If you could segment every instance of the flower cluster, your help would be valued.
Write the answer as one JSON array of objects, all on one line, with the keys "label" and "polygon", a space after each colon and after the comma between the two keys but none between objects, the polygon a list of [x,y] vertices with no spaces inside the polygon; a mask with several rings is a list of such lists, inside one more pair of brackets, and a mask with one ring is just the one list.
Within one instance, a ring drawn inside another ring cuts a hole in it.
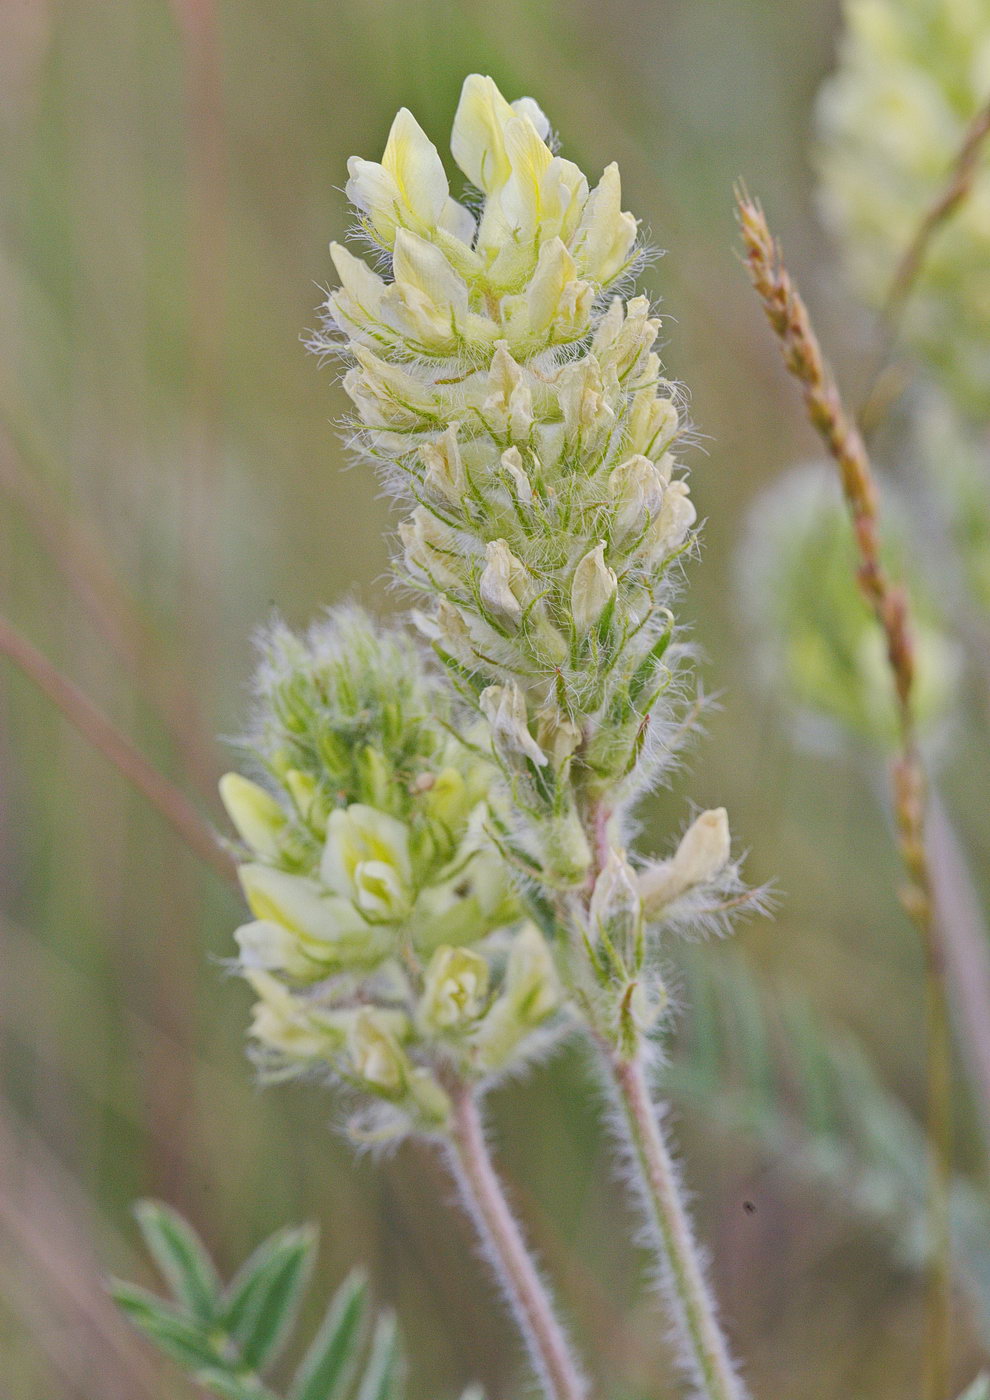
[{"label": "flower cluster", "polygon": [[[820,163],[824,211],[840,236],[854,282],[868,301],[882,299],[890,288],[893,272],[926,212],[942,194],[970,123],[990,99],[990,8],[978,0],[847,0],[845,33],[837,73],[825,84],[820,101]],[[964,408],[984,418],[990,406],[990,153],[983,149],[971,190],[930,245],[906,314],[905,329],[911,341]]]},{"label": "flower cluster", "polygon": [[447,695],[409,639],[374,626],[358,610],[332,613],[303,640],[280,625],[267,634],[259,680],[256,730],[246,745],[268,779],[264,786],[233,772],[222,779],[222,797],[243,844],[239,875],[254,920],[238,929],[239,967],[258,997],[252,1029],[263,1063],[278,1073],[323,1068],[391,1109],[385,1127],[439,1125],[446,1114],[445,1074],[479,1078],[497,1073],[527,1050],[529,1039],[558,1007],[557,979],[548,947],[532,924],[519,925],[521,911],[487,831],[501,821],[491,802],[492,765],[451,727]]},{"label": "flower cluster", "polygon": [[[794,710],[801,733],[816,743],[850,733],[886,747],[897,738],[898,720],[896,701],[883,637],[856,583],[856,551],[835,473],[823,464],[796,468],[761,493],[754,502],[738,554],[739,593],[753,629],[756,654],[767,691]],[[894,510],[889,492],[885,553],[893,575],[909,581],[915,625],[915,713],[921,729],[931,737],[944,724],[952,708],[962,661],[911,540],[907,516]]]},{"label": "flower cluster", "polygon": [[[675,563],[691,543],[695,511],[673,450],[683,428],[676,395],[654,350],[661,324],[645,297],[616,294],[640,259],[636,220],[622,209],[618,170],[609,165],[593,190],[578,167],[554,153],[547,120],[531,98],[509,104],[490,78],[473,75],[464,84],[450,142],[456,164],[479,192],[478,215],[452,199],[440,154],[407,110],[396,116],[380,163],[353,158],[347,190],[365,236],[378,249],[383,275],[339,245],[331,247],[341,286],[330,294],[317,349],[342,355],[349,364],[343,384],[356,409],[356,439],[413,509],[400,526],[404,577],[425,600],[418,620],[472,713],[485,723],[513,819],[503,847],[539,892],[557,928],[567,928],[588,955],[581,966],[595,973],[581,995],[597,1020],[614,1029],[645,963],[644,923],[678,907],[696,885],[734,882],[723,815],[699,827],[692,844],[705,847],[702,859],[674,856],[645,907],[639,880],[623,851],[625,815],[674,748],[679,645],[670,608],[679,575]],[[641,1012],[651,1018],[663,1001],[660,988]],[[595,986],[610,988],[606,1010],[597,1009]]]}]

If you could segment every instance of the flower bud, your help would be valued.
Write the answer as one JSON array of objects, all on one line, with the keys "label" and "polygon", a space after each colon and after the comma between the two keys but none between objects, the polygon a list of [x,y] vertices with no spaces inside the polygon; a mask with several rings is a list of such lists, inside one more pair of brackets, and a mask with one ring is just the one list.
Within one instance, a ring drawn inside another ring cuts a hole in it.
[{"label": "flower bud", "polygon": [[503,451],[500,460],[500,466],[503,473],[508,479],[512,493],[517,501],[524,506],[531,505],[533,498],[532,485],[524,469],[521,453],[515,445]]},{"label": "flower bud", "polygon": [[402,108],[393,121],[381,163],[353,157],[348,160],[347,197],[366,217],[369,228],[383,245],[391,248],[398,228],[404,226],[426,236],[440,227],[459,237],[464,237],[473,221],[465,210],[450,199],[448,183],[439,154],[408,109]]},{"label": "flower bud", "polygon": [[221,778],[219,786],[220,795],[228,814],[244,844],[261,857],[275,859],[279,854],[282,836],[286,825],[286,815],[281,805],[271,794],[257,784],[235,772],[229,772]]},{"label": "flower bud", "polygon": [[604,563],[605,542],[601,541],[594,549],[584,556],[575,569],[571,589],[571,608],[574,626],[579,636],[588,632],[597,624],[607,604],[614,598],[617,588],[617,577],[614,571]]},{"label": "flower bud", "polygon": [[419,451],[425,468],[424,481],[425,488],[445,502],[456,507],[460,507],[467,488],[467,479],[457,440],[458,423],[452,423],[444,433],[434,442],[424,444]]},{"label": "flower bud", "polygon": [[637,454],[613,469],[609,477],[609,490],[613,503],[612,536],[613,542],[620,543],[628,537],[638,540],[660,512],[664,497],[664,480],[654,463],[646,456]]},{"label": "flower bud", "polygon": [[601,441],[611,432],[615,419],[615,411],[610,402],[601,366],[595,356],[589,355],[585,359],[577,361],[561,372],[558,382],[558,394],[568,443],[588,448]]},{"label": "flower bud", "polygon": [[505,147],[505,129],[513,117],[523,117],[530,122],[541,139],[545,140],[550,131],[547,119],[535,101],[525,97],[509,104],[490,77],[472,73],[464,82],[451,136],[451,151],[458,166],[475,186],[487,194],[495,193],[505,184],[513,171]]},{"label": "flower bud", "polygon": [[592,299],[592,290],[589,284],[577,278],[574,260],[559,237],[545,244],[540,251],[536,269],[525,293],[504,299],[502,308],[507,340],[518,349],[530,352],[550,340],[559,344],[581,337],[587,328]]},{"label": "flower bud", "polygon": [[559,769],[576,750],[580,744],[583,736],[580,727],[568,718],[555,703],[550,702],[542,707],[536,714],[536,734],[538,745],[546,755],[554,768]]},{"label": "flower bud", "polygon": [[644,910],[648,917],[655,916],[685,893],[716,878],[728,863],[730,856],[730,835],[726,809],[719,808],[702,812],[689,827],[672,858],[646,868],[639,876],[638,887]]},{"label": "flower bud", "polygon": [[642,911],[636,875],[622,850],[610,848],[604,865],[596,880],[590,905],[590,920],[592,936],[605,940],[634,971],[639,961]]},{"label": "flower bud", "polygon": [[400,523],[399,534],[404,547],[405,561],[411,573],[428,578],[436,587],[443,589],[455,589],[464,585],[458,566],[462,563],[454,533],[423,507],[417,507],[410,518]]},{"label": "flower bud", "polygon": [[306,1000],[294,994],[274,977],[263,971],[249,971],[245,976],[259,999],[253,1008],[251,1036],[264,1047],[290,1059],[330,1059],[343,1044],[345,1031],[341,1019],[328,1012],[311,1009]]},{"label": "flower bud", "polygon": [[575,257],[581,270],[601,286],[613,280],[626,268],[636,240],[638,223],[632,214],[621,211],[621,183],[617,164],[611,163],[605,170],[598,185],[588,198],[575,242]]},{"label": "flower bud", "polygon": [[330,254],[341,282],[340,288],[330,294],[326,307],[341,331],[369,343],[374,339],[368,332],[375,332],[375,338],[381,335],[381,305],[387,284],[361,259],[356,257],[344,246],[335,242],[330,244]]},{"label": "flower bud", "polygon": [[352,1021],[348,1038],[348,1049],[354,1071],[370,1089],[384,1097],[396,1099],[402,1097],[407,1088],[410,1065],[390,1026],[380,1011],[367,1007],[361,1009]]},{"label": "flower bud", "polygon": [[651,558],[661,559],[671,554],[682,546],[696,518],[696,510],[689,496],[689,489],[686,483],[675,479],[668,484],[664,493],[663,504],[655,522],[647,537],[646,547]]},{"label": "flower bud", "polygon": [[418,344],[435,353],[451,354],[466,334],[483,332],[486,339],[494,338],[495,329],[491,322],[469,313],[467,285],[451,266],[441,250],[434,244],[405,229],[401,229],[396,233],[393,260],[394,281],[385,289],[380,302],[380,317],[414,345]]},{"label": "flower bud", "polygon": [[488,988],[489,970],[486,960],[469,949],[440,946],[434,953],[426,972],[422,997],[419,1004],[419,1020],[428,1031],[450,1031],[460,1029],[476,1020],[483,1011]]},{"label": "flower bud", "polygon": [[[656,461],[663,455],[678,432],[679,420],[676,407],[670,399],[657,396],[655,384],[651,382],[649,386],[634,394],[632,406],[626,426],[625,441],[629,452],[645,455]],[[654,381],[660,372],[659,362],[655,356],[650,356],[645,378]]]},{"label": "flower bud", "polygon": [[498,341],[492,359],[488,376],[488,392],[482,404],[482,412],[492,419],[493,426],[502,432],[507,431],[515,440],[526,440],[534,421],[532,395],[522,369],[509,352],[505,341]]},{"label": "flower bud", "polygon": [[536,591],[529,573],[521,562],[512,552],[504,539],[498,539],[486,544],[486,564],[479,581],[479,594],[482,602],[489,612],[501,621],[516,627],[521,622],[525,606],[533,599]]},{"label": "flower bud", "polygon": [[549,946],[535,925],[527,922],[515,936],[508,959],[503,991],[480,1025],[477,1042],[481,1062],[487,1069],[499,1069],[510,1061],[521,1041],[541,1025],[559,1008],[562,998],[560,983]]},{"label": "flower bud", "polygon": [[294,768],[286,770],[283,780],[286,788],[303,822],[314,828],[320,827],[325,821],[325,811],[321,811],[319,786],[315,778],[309,773]]},{"label": "flower bud", "polygon": [[530,760],[538,767],[547,766],[547,757],[531,735],[528,726],[528,715],[525,697],[515,681],[506,684],[489,686],[480,695],[480,706],[492,729],[493,742],[497,752],[514,768],[520,756]]}]

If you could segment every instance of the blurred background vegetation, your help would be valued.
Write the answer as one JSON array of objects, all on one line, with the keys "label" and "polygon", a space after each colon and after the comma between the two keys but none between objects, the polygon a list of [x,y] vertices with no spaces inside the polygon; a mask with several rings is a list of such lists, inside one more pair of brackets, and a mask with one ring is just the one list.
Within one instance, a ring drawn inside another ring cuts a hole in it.
[{"label": "blurred background vegetation", "polygon": [[[344,398],[300,343],[330,274],[326,243],[349,223],[341,188],[348,154],[379,155],[393,111],[405,103],[442,147],[465,73],[490,72],[510,97],[533,93],[584,170],[620,161],[625,199],[666,253],[645,279],[668,313],[666,367],[689,388],[700,445],[689,455],[706,537],[684,601],[705,654],[704,685],[722,696],[693,768],[644,811],[644,845],[661,850],[693,803],[728,806],[751,881],[777,880],[780,910],[724,945],[670,954],[688,1008],[671,1040],[670,1084],[687,1174],[727,1320],[758,1394],[803,1400],[912,1393],[922,1292],[912,1245],[922,1087],[920,953],[895,897],[899,875],[884,808],[882,764],[865,749],[842,757],[795,748],[787,723],[756,684],[733,558],[749,507],[763,486],[816,449],[735,254],[731,185],[741,175],[765,201],[845,385],[859,384],[872,351],[872,326],[844,290],[814,207],[808,151],[814,93],[833,61],[839,13],[825,0],[500,0],[279,0],[4,0],[0,7],[0,494],[2,612],[218,825],[215,783],[248,704],[252,631],[276,608],[294,625],[348,594],[385,611],[403,605],[384,577],[390,512],[367,471],[351,468],[334,425]],[[357,1261],[368,1264],[377,1298],[398,1308],[411,1357],[411,1395],[436,1400],[478,1376],[495,1398],[513,1393],[520,1357],[465,1225],[447,1213],[451,1187],[425,1148],[359,1161],[332,1131],[326,1095],[304,1085],[260,1092],[243,1057],[247,992],[224,977],[240,901],[15,669],[0,667],[0,1394],[13,1400],[130,1400],[191,1394],[116,1319],[99,1282],[108,1270],[150,1280],[128,1209],[136,1195],[158,1194],[190,1214],[228,1271],[279,1223],[318,1221],[325,1295]],[[596,1122],[596,1086],[574,1052],[500,1093],[491,1108],[510,1189],[612,1396],[672,1395],[664,1337],[634,1251],[617,1245],[631,1225]],[[941,750],[941,794],[978,878],[990,870],[986,705],[974,683]],[[958,1155],[972,1275],[989,1271],[974,1109],[960,1097]],[[978,1290],[960,1285],[957,1354],[963,1381],[985,1350]]]}]

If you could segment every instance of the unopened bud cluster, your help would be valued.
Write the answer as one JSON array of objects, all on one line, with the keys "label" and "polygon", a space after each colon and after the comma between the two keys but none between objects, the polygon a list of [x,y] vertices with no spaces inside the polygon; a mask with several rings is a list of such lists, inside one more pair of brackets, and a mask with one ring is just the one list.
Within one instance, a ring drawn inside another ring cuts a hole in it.
[{"label": "unopened bud cluster", "polygon": [[343,383],[356,411],[357,439],[411,510],[400,525],[402,575],[423,598],[418,620],[470,712],[482,723],[502,781],[508,827],[499,844],[544,915],[544,927],[565,930],[588,954],[570,982],[598,1024],[655,1018],[664,997],[657,978],[648,993],[640,985],[650,959],[646,925],[710,903],[736,880],[723,813],[704,814],[673,857],[652,871],[636,872],[623,851],[624,817],[674,747],[679,658],[671,605],[679,575],[675,562],[691,544],[695,510],[673,450],[684,425],[655,349],[660,325],[646,297],[618,295],[640,259],[636,219],[622,209],[618,169],[611,164],[593,188],[576,165],[554,153],[546,117],[530,98],[509,104],[490,78],[473,75],[465,83],[450,140],[454,160],[481,197],[469,207],[453,200],[439,152],[407,110],[396,116],[380,163],[352,158],[347,188],[364,236],[379,249],[379,272],[338,244],[331,247],[341,286],[330,294],[317,349],[342,355],[348,366]]},{"label": "unopened bud cluster", "polygon": [[557,978],[547,944],[532,924],[526,923],[487,828],[501,819],[491,806],[492,764],[453,733],[446,690],[425,669],[417,648],[400,634],[383,631],[354,609],[334,613],[303,639],[278,626],[265,639],[255,731],[247,745],[266,777],[263,785],[232,772],[221,781],[222,797],[243,844],[239,876],[254,919],[238,930],[239,968],[258,995],[252,1031],[262,1065],[279,1074],[326,1070],[380,1108],[375,1126],[385,1132],[442,1126],[447,1110],[445,1074],[482,1080],[518,1061],[559,1005]]},{"label": "unopened bud cluster", "polygon": [[[893,274],[925,216],[944,194],[969,126],[990,100],[990,7],[982,0],[845,0],[846,25],[838,69],[824,87],[820,102],[820,164],[823,206],[840,239],[854,281],[865,299],[879,305],[890,290]],[[990,410],[990,146],[982,144],[972,188],[928,245],[905,315],[904,327],[913,345],[962,407],[984,420]]]}]

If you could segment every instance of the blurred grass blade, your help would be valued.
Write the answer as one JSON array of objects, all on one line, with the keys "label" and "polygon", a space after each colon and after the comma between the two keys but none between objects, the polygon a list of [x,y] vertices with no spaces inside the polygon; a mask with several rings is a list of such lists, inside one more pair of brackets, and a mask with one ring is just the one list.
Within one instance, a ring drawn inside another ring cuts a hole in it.
[{"label": "blurred grass blade", "polygon": [[357,1400],[394,1400],[399,1388],[401,1357],[396,1324],[393,1315],[384,1315],[378,1322],[374,1332],[368,1364],[358,1392]]},{"label": "blurred grass blade", "polygon": [[177,1301],[183,1304],[193,1316],[205,1323],[211,1323],[216,1316],[221,1285],[213,1263],[198,1236],[178,1213],[160,1202],[145,1199],[135,1206],[135,1214],[148,1248]]},{"label": "blurred grass blade", "polygon": [[312,1263],[317,1232],[311,1227],[280,1230],[257,1249],[231,1283],[221,1320],[239,1345],[244,1364],[258,1370],[276,1355],[294,1321]]},{"label": "blurred grass blade", "polygon": [[198,1385],[223,1400],[278,1400],[277,1396],[270,1390],[253,1374],[246,1377],[237,1375],[225,1370],[216,1369],[198,1372],[195,1378]]},{"label": "blurred grass blade", "polygon": [[960,1395],[959,1400],[990,1400],[990,1376],[986,1373],[981,1373],[967,1389]]},{"label": "blurred grass blade", "polygon": [[330,1305],[325,1320],[298,1370],[291,1393],[291,1400],[339,1400],[346,1394],[354,1374],[366,1309],[367,1287],[365,1277],[356,1271],[339,1288]]},{"label": "blurred grass blade", "polygon": [[187,1369],[194,1371],[217,1368],[219,1360],[214,1346],[197,1323],[185,1317],[153,1295],[139,1287],[114,1279],[111,1283],[111,1296],[132,1323],[169,1356]]}]

